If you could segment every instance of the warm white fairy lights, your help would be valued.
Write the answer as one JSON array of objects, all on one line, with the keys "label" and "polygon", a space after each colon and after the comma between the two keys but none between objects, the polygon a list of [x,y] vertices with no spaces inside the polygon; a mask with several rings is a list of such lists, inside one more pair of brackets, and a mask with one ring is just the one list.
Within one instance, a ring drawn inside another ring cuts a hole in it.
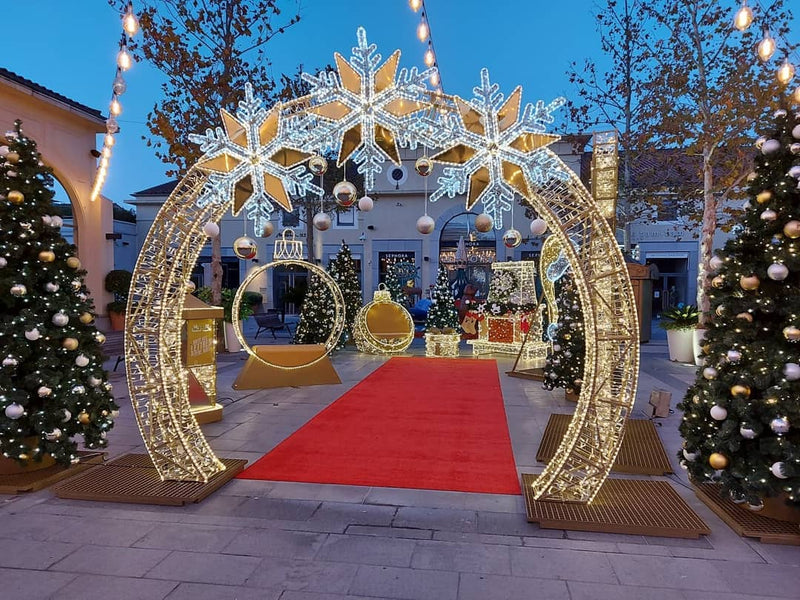
[{"label": "warm white fairy lights", "polygon": [[103,189],[115,140],[114,136],[119,130],[117,118],[122,112],[122,107],[119,98],[126,90],[126,84],[122,74],[132,66],[133,60],[127,46],[128,38],[132,38],[139,31],[139,24],[133,9],[132,2],[129,2],[122,20],[123,31],[120,42],[120,48],[116,58],[117,65],[116,74],[112,84],[112,96],[109,106],[109,116],[106,122],[106,133],[92,188],[90,197],[92,201],[96,200]]},{"label": "warm white fairy lights", "polygon": [[417,36],[420,42],[424,43],[428,46],[423,56],[424,64],[429,68],[436,68],[435,72],[431,73],[429,81],[432,87],[437,88],[441,88],[441,80],[428,18],[428,14],[425,4],[425,0],[410,0],[409,4],[412,10],[420,13],[420,21],[417,28]]}]

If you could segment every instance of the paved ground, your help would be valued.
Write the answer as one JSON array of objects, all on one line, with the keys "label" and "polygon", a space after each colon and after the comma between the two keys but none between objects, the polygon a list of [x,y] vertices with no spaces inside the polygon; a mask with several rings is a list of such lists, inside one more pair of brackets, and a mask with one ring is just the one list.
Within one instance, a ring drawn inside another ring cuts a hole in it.
[{"label": "paved ground", "polygon": [[[800,548],[765,545],[738,537],[699,502],[687,487],[683,470],[670,483],[711,527],[713,533],[700,541],[545,530],[526,523],[521,497],[416,490],[235,480],[201,504],[183,508],[157,507],[58,500],[47,490],[26,496],[0,496],[0,599],[223,600],[347,600],[385,598],[420,600],[568,599],[575,600],[800,598]],[[239,393],[229,389],[243,359],[227,356],[220,368],[220,394],[227,405],[223,422],[203,427],[220,456],[257,459],[382,363],[383,359],[345,351],[334,358],[342,385]],[[572,410],[560,391],[546,392],[536,383],[504,376],[511,360],[498,360],[515,457],[520,472],[537,472],[536,450],[550,412]],[[664,344],[644,345],[637,413],[643,410],[653,387],[673,391],[673,406],[692,377],[694,368],[668,363]],[[126,396],[121,368],[114,378],[124,411],[110,437],[110,455],[143,450]],[[672,459],[680,444],[677,413],[662,421],[661,436]]]}]

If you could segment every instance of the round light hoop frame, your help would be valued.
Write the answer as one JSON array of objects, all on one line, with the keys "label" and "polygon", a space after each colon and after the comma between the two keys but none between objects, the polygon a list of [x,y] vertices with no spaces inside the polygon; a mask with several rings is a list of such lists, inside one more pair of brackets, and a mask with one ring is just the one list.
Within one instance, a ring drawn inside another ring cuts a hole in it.
[{"label": "round light hoop frame", "polygon": [[356,316],[354,336],[357,347],[360,351],[375,354],[394,354],[403,352],[412,344],[414,337],[414,326],[413,319],[405,308],[399,305],[406,321],[410,328],[410,332],[402,337],[386,340],[379,338],[372,334],[367,324],[367,315],[371,309],[384,304],[398,304],[390,300],[386,300],[379,298],[371,301],[360,309]]},{"label": "round light hoop frame", "polygon": [[287,366],[270,362],[262,357],[252,349],[243,336],[241,329],[241,321],[237,321],[234,327],[235,335],[251,357],[268,366],[288,371],[311,366],[327,357],[335,347],[345,327],[345,319],[344,300],[341,290],[333,278],[323,269],[317,265],[299,259],[281,259],[269,263],[251,271],[237,290],[232,307],[232,315],[238,314],[242,298],[246,289],[257,276],[271,268],[279,266],[296,266],[308,269],[315,275],[321,278],[331,291],[334,304],[334,321],[332,330],[324,344],[325,352],[313,360],[296,366]]}]

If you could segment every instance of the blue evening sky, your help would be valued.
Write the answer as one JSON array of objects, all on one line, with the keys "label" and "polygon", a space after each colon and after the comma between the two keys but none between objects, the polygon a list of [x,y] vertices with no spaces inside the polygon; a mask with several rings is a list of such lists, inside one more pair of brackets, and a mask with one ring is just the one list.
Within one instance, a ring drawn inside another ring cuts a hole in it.
[{"label": "blue evening sky", "polygon": [[[541,0],[425,0],[445,92],[468,97],[479,79],[479,71],[484,66],[506,94],[519,84],[524,86],[524,101],[550,100],[559,95],[574,96],[575,92],[565,74],[571,61],[582,62],[586,56],[599,56],[599,42],[591,12],[596,3],[592,0],[545,2]],[[107,113],[121,28],[119,15],[103,0],[37,0],[33,2],[3,2],[4,35],[0,36],[0,65],[12,71],[82,103]],[[267,44],[276,76],[302,62],[308,70],[331,63],[334,50],[349,57],[358,25],[366,27],[369,41],[375,42],[384,58],[397,48],[402,51],[401,66],[423,66],[424,45],[415,38],[419,15],[412,12],[406,0],[301,0],[301,22]],[[124,202],[133,192],[165,182],[164,166],[146,146],[141,136],[150,134],[145,125],[147,113],[159,98],[162,75],[147,64],[138,63],[125,75],[129,89],[122,98],[123,114],[104,194],[116,202]],[[282,0],[289,14],[298,0]]]}]

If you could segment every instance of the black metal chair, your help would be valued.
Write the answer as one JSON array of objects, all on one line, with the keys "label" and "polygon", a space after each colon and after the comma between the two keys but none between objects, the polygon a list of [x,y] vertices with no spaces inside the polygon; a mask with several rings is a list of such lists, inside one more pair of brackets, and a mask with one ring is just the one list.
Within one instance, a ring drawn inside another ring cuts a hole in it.
[{"label": "black metal chair", "polygon": [[256,339],[262,331],[270,331],[275,339],[277,340],[276,331],[286,330],[290,338],[292,333],[287,323],[285,323],[285,313],[276,309],[269,309],[265,311],[260,305],[255,311],[253,315],[258,327],[255,337]]}]

